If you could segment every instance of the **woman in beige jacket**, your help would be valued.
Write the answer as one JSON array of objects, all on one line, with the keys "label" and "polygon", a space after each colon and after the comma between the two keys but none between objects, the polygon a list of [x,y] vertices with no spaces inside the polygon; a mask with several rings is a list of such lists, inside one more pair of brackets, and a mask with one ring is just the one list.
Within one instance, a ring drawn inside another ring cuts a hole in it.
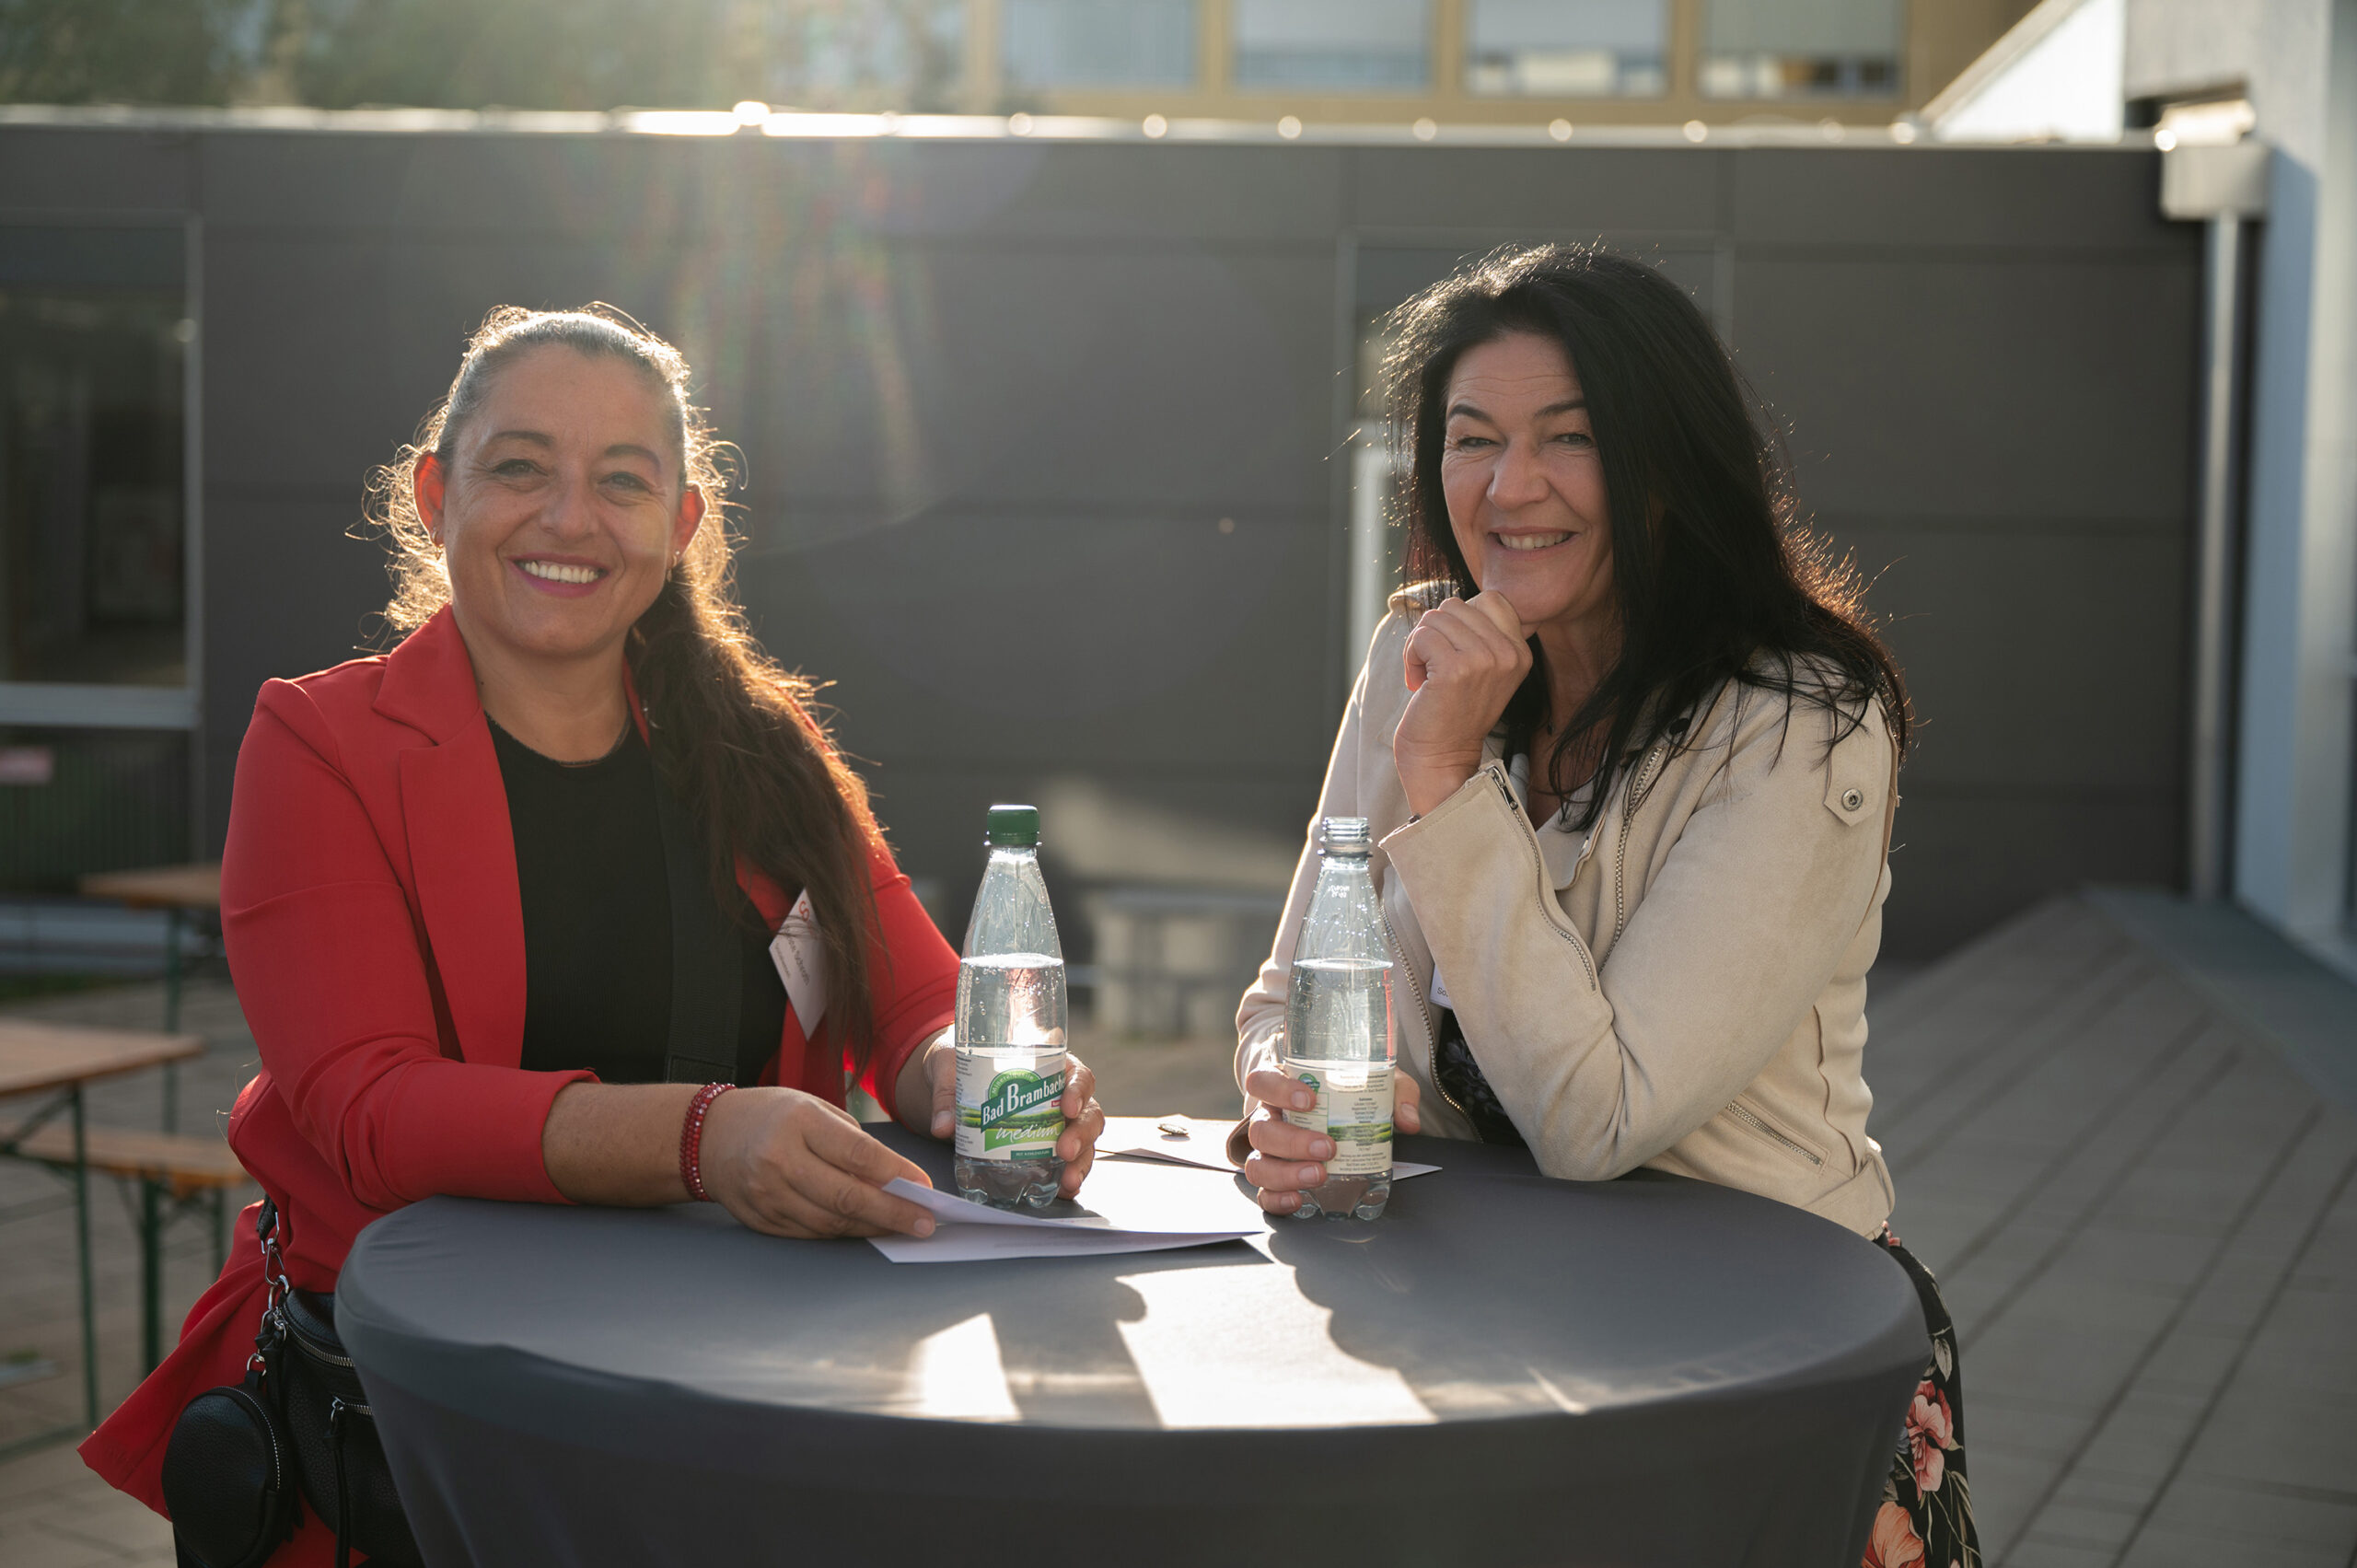
[{"label": "woman in beige jacket", "polygon": [[[1648,267],[1594,250],[1556,247],[1488,258],[1401,308],[1389,370],[1396,434],[1411,456],[1409,588],[1394,597],[1344,714],[1318,814],[1369,819],[1376,878],[1399,964],[1400,1130],[1525,1144],[1549,1176],[1601,1180],[1644,1166],[1748,1190],[1807,1209],[1887,1248],[1918,1284],[1933,1343],[1868,1561],[1978,1562],[1965,1477],[1954,1333],[1931,1277],[1887,1228],[1894,1191],[1867,1124],[1865,979],[1879,945],[1898,766],[1910,727],[1904,685],[1844,573],[1827,564],[1795,515],[1776,446],[1760,436],[1726,352],[1685,294]],[[1322,1179],[1331,1141],[1283,1121],[1299,1090],[1279,1068],[1292,948],[1317,873],[1313,833],[1271,955],[1239,1010],[1238,1080],[1247,1096],[1246,1172],[1271,1213],[1290,1214]]]}]

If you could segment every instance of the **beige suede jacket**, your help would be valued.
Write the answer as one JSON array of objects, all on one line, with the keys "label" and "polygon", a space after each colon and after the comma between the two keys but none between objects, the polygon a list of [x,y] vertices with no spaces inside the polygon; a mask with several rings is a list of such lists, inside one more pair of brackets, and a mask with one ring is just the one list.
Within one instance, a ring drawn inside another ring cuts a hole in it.
[{"label": "beige suede jacket", "polygon": [[[1782,698],[1728,683],[1689,716],[1700,742],[1681,749],[1661,741],[1617,776],[1592,830],[1534,830],[1494,736],[1483,769],[1429,815],[1411,820],[1389,742],[1407,702],[1400,656],[1419,607],[1396,594],[1347,707],[1319,800],[1318,816],[1365,816],[1376,842],[1371,864],[1396,953],[1399,1065],[1419,1083],[1425,1132],[1469,1139],[1472,1125],[1433,1086],[1434,963],[1483,1073],[1547,1175],[1595,1180],[1648,1166],[1768,1195],[1872,1236],[1895,1202],[1880,1147],[1865,1132],[1872,1098],[1862,1074],[1867,971],[1878,952],[1896,779],[1895,753],[1879,703],[1838,744],[1836,716],[1819,704]],[[1293,949],[1318,869],[1315,819],[1271,951],[1238,1011],[1237,1080],[1276,1060],[1282,1039]]]}]

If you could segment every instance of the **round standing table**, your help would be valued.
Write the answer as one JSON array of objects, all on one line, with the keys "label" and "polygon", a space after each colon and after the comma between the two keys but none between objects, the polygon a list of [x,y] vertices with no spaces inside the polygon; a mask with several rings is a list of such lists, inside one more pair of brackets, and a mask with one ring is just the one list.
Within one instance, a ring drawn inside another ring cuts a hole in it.
[{"label": "round standing table", "polygon": [[[1267,1238],[1158,1253],[937,1265],[893,1264],[863,1241],[787,1242],[744,1231],[714,1205],[621,1212],[435,1199],[396,1212],[364,1231],[340,1279],[339,1329],[361,1372],[412,1522],[431,1568],[534,1564],[1855,1564],[1929,1344],[1912,1286],[1882,1249],[1805,1212],[1727,1189],[1648,1173],[1606,1184],[1542,1179],[1525,1152],[1404,1137],[1398,1155],[1445,1168],[1399,1184],[1379,1224],[1280,1221]],[[946,1186],[948,1151],[890,1128],[882,1134]]]}]

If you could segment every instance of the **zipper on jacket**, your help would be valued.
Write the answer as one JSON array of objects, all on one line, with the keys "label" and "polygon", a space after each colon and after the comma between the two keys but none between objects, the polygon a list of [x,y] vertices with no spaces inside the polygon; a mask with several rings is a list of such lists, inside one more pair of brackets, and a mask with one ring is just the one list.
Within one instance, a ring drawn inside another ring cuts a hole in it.
[{"label": "zipper on jacket", "polygon": [[1804,1159],[1813,1167],[1823,1167],[1823,1157],[1774,1127],[1738,1101],[1729,1104],[1726,1113],[1751,1130]]},{"label": "zipper on jacket", "polygon": [[1664,755],[1666,743],[1657,743],[1641,761],[1638,770],[1631,778],[1616,852],[1615,883],[1616,918],[1613,937],[1616,943],[1624,931],[1628,916],[1626,853],[1635,816],[1649,784],[1655,762]]},{"label": "zipper on jacket", "polygon": [[1437,1068],[1437,1026],[1422,989],[1416,980],[1412,965],[1378,898],[1378,914],[1382,921],[1385,935],[1399,974],[1406,979],[1409,989],[1415,1001],[1419,1016],[1426,1025],[1428,1071],[1434,1089],[1446,1104],[1462,1115],[1469,1116],[1441,1083]]},{"label": "zipper on jacket", "polygon": [[[1553,899],[1554,891],[1534,833],[1526,830],[1524,842],[1534,868],[1542,905],[1542,918],[1549,928],[1573,947],[1580,958],[1593,991],[1600,989],[1592,956],[1577,937],[1563,931],[1553,917],[1561,912],[1560,908],[1550,912],[1545,903]],[[1524,819],[1522,807],[1503,772],[1492,771],[1491,775],[1509,813],[1518,819]]]}]

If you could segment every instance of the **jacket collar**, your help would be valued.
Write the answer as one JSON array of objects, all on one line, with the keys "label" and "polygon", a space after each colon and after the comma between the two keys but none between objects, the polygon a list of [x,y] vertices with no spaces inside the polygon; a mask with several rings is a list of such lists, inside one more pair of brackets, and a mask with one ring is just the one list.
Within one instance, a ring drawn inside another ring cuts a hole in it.
[{"label": "jacket collar", "polygon": [[470,1063],[513,1067],[520,1063],[525,1020],[525,942],[514,842],[504,783],[476,687],[470,657],[447,605],[390,653],[374,705],[378,713],[422,734],[429,744],[403,749],[399,758],[401,806],[419,907],[460,1055]]},{"label": "jacket collar", "polygon": [[[401,801],[418,900],[461,1054],[468,1062],[509,1066],[519,1064],[526,1017],[526,956],[517,867],[505,785],[464,641],[447,605],[391,651],[374,706],[379,714],[423,734],[430,744],[401,753]],[[737,879],[774,930],[792,900],[740,860]],[[646,717],[625,666],[626,691],[634,720],[646,737]]]},{"label": "jacket collar", "polygon": [[386,658],[384,674],[373,705],[384,716],[420,731],[438,746],[470,726],[481,726],[482,710],[470,656],[447,604],[403,640]]}]

